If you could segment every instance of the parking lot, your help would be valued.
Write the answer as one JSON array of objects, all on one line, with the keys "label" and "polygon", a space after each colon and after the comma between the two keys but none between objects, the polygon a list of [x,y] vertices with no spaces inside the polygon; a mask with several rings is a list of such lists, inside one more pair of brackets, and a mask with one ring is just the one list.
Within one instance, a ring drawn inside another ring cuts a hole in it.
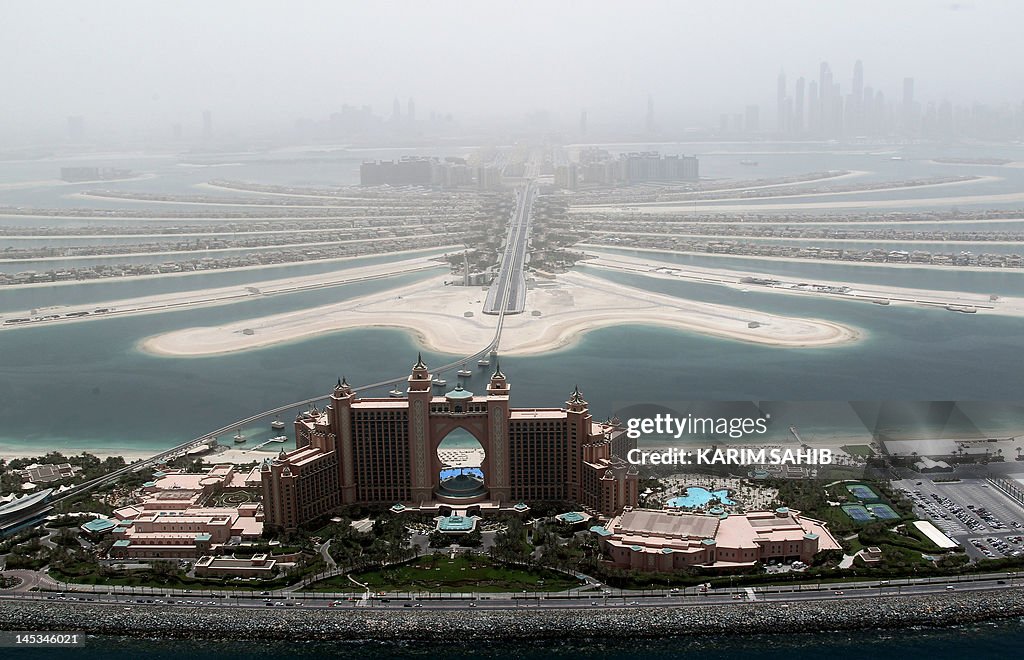
[{"label": "parking lot", "polygon": [[966,479],[959,482],[933,482],[928,478],[894,481],[893,485],[912,501],[918,516],[931,521],[948,536],[961,544],[973,559],[986,558],[993,559],[1024,555],[1024,508],[981,479]]}]

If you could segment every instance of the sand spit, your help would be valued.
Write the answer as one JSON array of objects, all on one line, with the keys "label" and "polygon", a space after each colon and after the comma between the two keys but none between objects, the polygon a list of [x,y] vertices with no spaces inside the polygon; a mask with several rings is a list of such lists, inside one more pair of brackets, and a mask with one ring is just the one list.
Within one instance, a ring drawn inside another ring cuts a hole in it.
[{"label": "sand spit", "polygon": [[935,264],[869,262],[831,259],[719,253],[637,247],[625,245],[611,245],[592,243],[579,243],[575,247],[584,248],[589,252],[605,250],[624,250],[647,253],[682,255],[709,258],[724,258],[742,260],[787,262],[794,264],[805,263],[874,268],[913,269],[925,269],[942,270],[946,272],[979,272],[1024,275],[1024,268],[1001,268],[981,266],[950,266]]},{"label": "sand spit", "polygon": [[[635,204],[610,205],[606,206],[570,207],[568,213],[583,213],[592,212],[634,214],[677,214],[682,211],[695,214],[699,213],[767,211],[817,210],[859,208],[911,208],[978,204],[1011,203],[1024,202],[1024,192],[983,195],[966,195],[946,197],[889,199],[883,200],[835,200],[816,202],[787,202],[772,204],[751,203],[747,204],[692,204],[684,207],[666,204],[643,206]],[[802,195],[801,198],[811,198],[813,195]]]},{"label": "sand spit", "polygon": [[[59,315],[63,317],[27,325],[0,326],[0,331],[49,326],[56,323],[81,322],[132,314],[156,313],[195,307],[229,304],[266,296],[312,290],[418,272],[426,272],[440,266],[438,262],[426,257],[339,269],[335,271],[273,280],[258,281],[223,287],[177,292],[79,305],[62,305],[36,308],[35,314],[44,316]],[[16,318],[30,315],[28,311],[0,313],[0,318]],[[84,311],[91,314],[68,318],[67,314]],[[98,314],[91,311],[103,307],[105,312]]]},{"label": "sand spit", "polygon": [[[634,257],[597,251],[587,250],[596,258],[583,262],[589,267],[623,272],[661,279],[680,280],[721,285],[742,291],[767,292],[788,295],[808,295],[863,302],[887,301],[893,305],[908,304],[932,307],[954,306],[972,308],[981,313],[1018,317],[1024,316],[1024,297],[999,296],[993,301],[989,295],[969,292],[917,289],[904,287],[803,278],[763,272],[692,266],[646,257]],[[809,287],[793,288],[801,283],[840,288],[849,287],[846,293],[833,293],[813,289]],[[778,281],[775,286],[767,286],[741,281],[746,278],[760,278]]]},{"label": "sand spit", "polygon": [[[125,276],[113,278],[97,278],[85,280],[64,280],[56,282],[45,282],[5,285],[0,290],[5,291],[27,288],[42,288],[66,286],[81,286],[91,284],[130,281],[140,281],[161,278],[170,278],[209,275],[227,272],[233,273],[266,270],[270,273],[277,269],[313,264],[341,264],[355,260],[382,257],[398,257],[406,255],[425,254],[431,256],[441,256],[446,250],[461,249],[462,245],[442,245],[435,248],[423,248],[402,250],[390,252],[377,252],[303,262],[286,262],[216,269]],[[246,286],[258,286],[267,282],[253,282]],[[323,273],[326,278],[331,273]]]},{"label": "sand spit", "polygon": [[[718,202],[740,202],[746,200],[752,201],[806,198],[826,198],[834,196],[845,196],[875,193],[882,193],[969,184],[986,183],[1004,180],[1002,177],[987,175],[956,181],[946,181],[935,183],[926,183],[915,185],[899,185],[890,187],[835,191],[813,191],[745,198],[739,198],[731,197],[690,200],[676,200],[660,202],[639,202],[629,203],[628,206],[637,207],[685,206],[690,209],[694,203],[703,204]],[[752,186],[739,189],[744,190],[753,190],[812,182],[812,181],[787,184],[776,184],[772,186]],[[605,210],[607,205],[578,205],[578,208],[586,208],[592,210]],[[848,175],[833,178],[817,180],[828,183]],[[850,174],[864,175],[869,172],[858,172]],[[738,189],[723,189],[720,192],[725,192]]]}]

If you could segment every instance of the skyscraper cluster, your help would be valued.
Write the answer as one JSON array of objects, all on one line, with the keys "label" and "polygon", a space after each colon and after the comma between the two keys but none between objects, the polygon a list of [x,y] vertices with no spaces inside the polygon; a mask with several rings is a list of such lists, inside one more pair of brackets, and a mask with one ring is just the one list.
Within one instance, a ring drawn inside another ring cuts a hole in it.
[{"label": "skyscraper cluster", "polygon": [[[821,62],[816,79],[800,76],[790,85],[784,72],[780,72],[776,82],[776,121],[773,134],[796,138],[824,138],[889,137],[947,139],[970,137],[993,139],[1014,139],[1024,134],[1024,104],[996,106],[975,103],[968,106],[955,106],[948,100],[923,104],[915,96],[915,80],[911,77],[904,78],[899,93],[887,97],[883,91],[866,84],[863,63],[858,59],[854,65],[847,93],[836,78],[828,62]],[[747,121],[741,129],[737,120],[731,127],[733,131],[757,132],[756,124]],[[723,130],[727,123],[724,119],[719,128]]]},{"label": "skyscraper cluster", "polygon": [[911,135],[920,130],[920,109],[914,98],[914,82],[912,78],[904,79],[902,96],[896,108],[882,91],[865,84],[863,63],[858,59],[854,65],[849,91],[844,93],[842,85],[835,77],[828,62],[820,62],[817,79],[797,78],[791,90],[784,72],[779,73],[776,85],[776,132],[783,135],[817,137],[846,137],[889,134],[894,132]]}]

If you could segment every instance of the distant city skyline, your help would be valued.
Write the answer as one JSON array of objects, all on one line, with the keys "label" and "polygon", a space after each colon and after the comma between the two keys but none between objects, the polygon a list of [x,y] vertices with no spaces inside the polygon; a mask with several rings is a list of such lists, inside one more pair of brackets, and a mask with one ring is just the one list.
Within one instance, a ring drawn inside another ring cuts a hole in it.
[{"label": "distant city skyline", "polygon": [[[257,0],[204,3],[187,0],[169,5],[113,1],[88,5],[45,1],[17,6],[0,26],[0,56],[12,64],[5,72],[5,122],[0,128],[0,146],[68,138],[68,117],[82,117],[80,139],[202,139],[204,110],[217,119],[209,132],[216,139],[287,134],[297,123],[325,121],[348,106],[386,119],[393,115],[427,123],[452,116],[465,128],[502,125],[512,131],[544,117],[544,128],[576,133],[585,107],[587,134],[658,132],[700,127],[715,131],[721,115],[758,116],[759,132],[777,129],[780,99],[772,82],[784,70],[790,116],[806,127],[817,121],[829,134],[841,115],[870,118],[869,88],[876,106],[880,89],[887,103],[899,103],[904,77],[913,76],[913,96],[924,114],[929,102],[950,101],[946,116],[958,105],[1017,106],[1024,97],[1024,81],[1018,71],[1024,48],[1014,32],[1024,20],[1024,4],[994,1],[953,4],[944,1],[827,3],[809,1],[682,3],[653,0],[633,6],[597,1],[581,12],[578,6],[527,1],[510,8],[453,0],[424,5],[403,1],[392,7],[302,0],[287,7]],[[847,111],[845,99],[855,87],[849,74],[862,61],[858,99]],[[802,104],[796,83],[803,77]]]},{"label": "distant city skyline", "polygon": [[[746,105],[743,122],[738,118],[730,122],[726,113],[719,120],[719,133],[764,133],[781,137],[812,138],[844,138],[894,136],[949,139],[961,136],[996,138],[1020,138],[1024,131],[1024,102],[990,105],[977,102],[955,104],[946,97],[921,99],[915,95],[916,80],[913,76],[903,76],[898,94],[891,90],[889,94],[866,83],[863,60],[857,59],[853,66],[848,89],[844,87],[845,78],[835,75],[828,61],[821,61],[818,67],[818,77],[807,82],[803,74],[790,84],[784,69],[777,75],[774,130],[767,130],[758,121],[758,105]],[[805,83],[808,91],[805,98]]]}]

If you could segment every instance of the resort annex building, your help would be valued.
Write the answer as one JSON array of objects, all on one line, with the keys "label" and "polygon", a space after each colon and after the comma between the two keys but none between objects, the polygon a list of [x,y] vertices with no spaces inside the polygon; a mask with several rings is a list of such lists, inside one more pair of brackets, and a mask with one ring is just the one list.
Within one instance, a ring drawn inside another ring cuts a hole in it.
[{"label": "resort annex building", "polygon": [[[510,408],[510,385],[498,364],[482,396],[457,386],[445,395],[433,395],[434,380],[421,358],[412,368],[405,395],[388,398],[360,398],[343,379],[338,381],[325,411],[314,409],[295,420],[296,449],[264,462],[260,470],[266,526],[289,531],[339,506],[354,503],[382,503],[424,507],[442,505],[474,505],[510,506],[519,501],[570,499],[589,511],[611,516],[638,502],[638,478],[636,469],[621,458],[630,442],[620,426],[594,421],[578,388],[574,390],[563,408]],[[478,470],[452,475],[437,451],[444,438],[458,429],[467,432],[481,445],[483,457]]]},{"label": "resort annex building", "polygon": [[715,508],[710,514],[638,509],[625,511],[605,525],[590,528],[598,537],[600,545],[615,566],[643,571],[668,572],[690,567],[720,570],[745,568],[770,560],[800,560],[809,564],[816,553],[826,550],[839,550],[841,546],[832,535],[824,522],[802,516],[799,511],[781,507],[773,511],[760,511],[743,514],[731,514]]}]

